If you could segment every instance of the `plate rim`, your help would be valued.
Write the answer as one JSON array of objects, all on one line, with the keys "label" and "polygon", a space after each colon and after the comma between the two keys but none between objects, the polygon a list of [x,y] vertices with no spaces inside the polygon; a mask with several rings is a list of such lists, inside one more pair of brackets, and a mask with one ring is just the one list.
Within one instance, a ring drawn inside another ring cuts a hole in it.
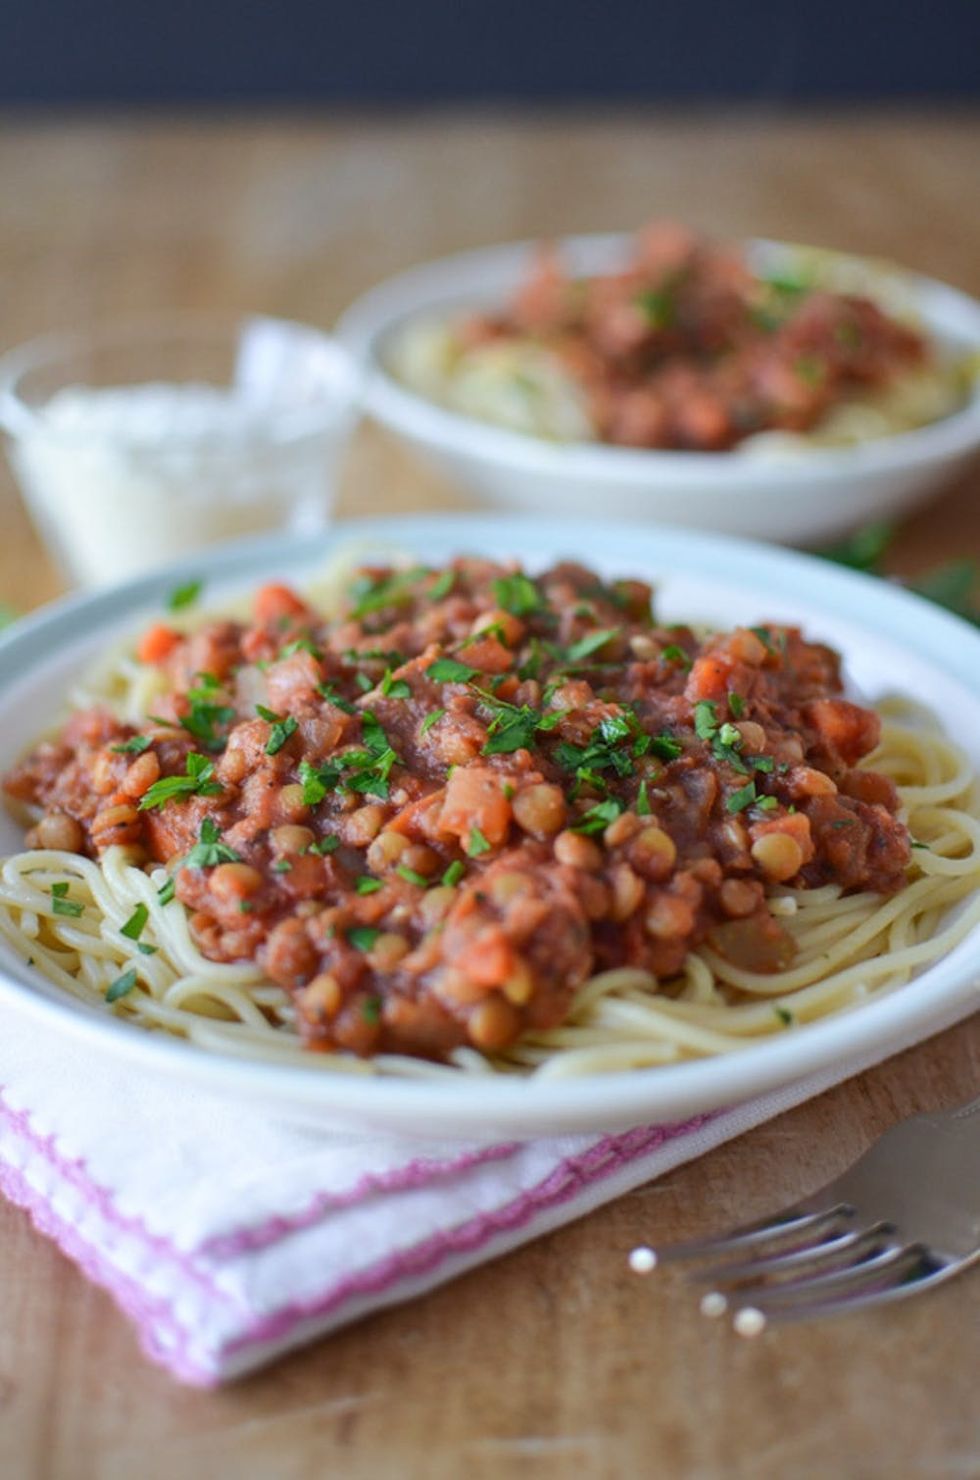
[{"label": "plate rim", "polygon": [[[842,1055],[849,1059],[920,1030],[922,1038],[952,1008],[980,995],[980,926],[952,952],[912,982],[850,1010],[715,1058],[550,1082],[494,1075],[424,1080],[330,1072],[325,1066],[283,1065],[211,1051],[152,1032],[64,995],[4,950],[0,965],[0,1002],[104,1050],[223,1093],[304,1107],[320,1116],[330,1110],[367,1122],[450,1123],[462,1133],[477,1133],[487,1122],[516,1136],[540,1134],[540,1122],[572,1129],[637,1124],[677,1112],[686,1114],[695,1100],[706,1111],[798,1080]],[[901,628],[913,635],[916,654],[980,697],[980,631],[913,594],[872,577],[760,542],[661,525],[578,518],[568,520],[557,534],[551,519],[516,515],[501,519],[478,514],[430,513],[339,521],[314,541],[302,536],[252,537],[187,557],[107,590],[72,594],[23,619],[0,638],[0,717],[7,687],[63,636],[95,635],[116,618],[137,618],[177,582],[195,576],[238,581],[292,565],[304,571],[347,542],[427,542],[427,534],[462,548],[543,545],[554,559],[565,543],[582,558],[591,549],[611,553],[616,541],[647,569],[660,557],[674,568],[696,559],[698,577],[751,571],[767,594],[798,588],[800,577],[819,576],[817,606],[838,595],[845,605],[872,600],[860,627],[893,639]]]},{"label": "plate rim", "polygon": [[[726,454],[628,448],[587,442],[556,443],[471,417],[442,406],[397,381],[380,360],[380,340],[399,324],[424,310],[417,304],[394,311],[389,305],[451,275],[491,268],[533,252],[541,243],[535,239],[521,239],[448,254],[405,268],[367,289],[346,308],[336,323],[335,334],[363,367],[365,410],[408,437],[458,454],[533,473],[582,480],[601,478],[632,485],[657,480],[737,482],[745,479],[768,486],[802,477],[831,481],[850,474],[881,473],[961,456],[980,445],[980,378],[963,406],[934,422],[849,447],[813,448],[788,461]],[[896,264],[881,263],[926,301],[919,306],[932,334],[936,331],[928,300],[940,301],[967,321],[963,332],[974,348],[980,348],[980,302],[962,289]],[[614,250],[635,235],[629,231],[568,234],[556,239],[557,248],[572,252]],[[876,262],[865,254],[821,248],[771,238],[747,237],[738,240],[750,250],[778,253],[816,250],[859,261]]]}]

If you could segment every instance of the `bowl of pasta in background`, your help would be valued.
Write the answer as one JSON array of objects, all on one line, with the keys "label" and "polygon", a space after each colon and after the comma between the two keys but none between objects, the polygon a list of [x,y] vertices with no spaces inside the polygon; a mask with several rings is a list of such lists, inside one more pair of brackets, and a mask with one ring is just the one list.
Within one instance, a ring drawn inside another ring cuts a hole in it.
[{"label": "bowl of pasta in background", "polygon": [[[533,393],[547,408],[547,436],[519,429],[522,367],[518,366],[493,418],[463,412],[447,402],[431,372],[440,334],[469,313],[494,311],[509,301],[534,260],[539,244],[524,242],[463,253],[408,270],[380,284],[357,300],[339,320],[338,335],[366,368],[366,410],[482,504],[563,517],[575,514],[654,520],[787,542],[817,542],[921,502],[958,473],[980,447],[980,303],[938,281],[861,259],[775,241],[755,240],[745,244],[746,260],[759,276],[808,272],[825,287],[871,295],[884,307],[917,324],[935,350],[946,386],[916,386],[918,405],[902,408],[917,425],[883,434],[880,424],[857,425],[853,445],[820,445],[804,436],[764,433],[725,451],[650,450],[589,440],[579,414],[552,372],[540,360]],[[591,235],[561,239],[556,248],[573,277],[588,277],[618,269],[628,258],[631,236]]]},{"label": "bowl of pasta in background", "polygon": [[[655,583],[662,621],[698,621],[721,627],[763,620],[801,624],[809,636],[842,651],[850,691],[872,705],[896,694],[915,697],[963,752],[963,766],[980,767],[980,633],[907,592],[808,557],[728,538],[607,521],[519,519],[427,516],[351,522],[319,538],[284,536],[236,543],[104,592],[69,598],[20,623],[0,643],[0,764],[5,768],[56,722],[87,673],[119,662],[176,588],[203,581],[202,606],[227,611],[266,581],[288,581],[298,590],[322,590],[325,570],[346,548],[358,559],[442,562],[467,551],[502,560],[518,556],[532,573],[563,557],[584,560],[605,580],[628,573]],[[95,1066],[101,1054],[120,1055],[142,1071],[169,1077],[175,1086],[196,1084],[318,1124],[475,1139],[610,1130],[704,1113],[813,1076],[840,1077],[947,1026],[980,1005],[980,891],[973,883],[975,842],[964,858],[938,864],[952,890],[935,928],[950,933],[895,981],[864,991],[815,1021],[790,1021],[773,1013],[767,1034],[721,1054],[568,1077],[465,1071],[447,1065],[400,1077],[336,1061],[328,1054],[255,1055],[229,1043],[188,1042],[130,1019],[123,999],[112,1003],[41,974],[7,927],[0,931],[0,1002],[4,1011],[32,1015],[40,1032],[70,1034]],[[23,848],[23,830],[6,811],[0,818],[0,851],[8,856]],[[942,795],[962,791],[962,779],[946,783],[937,771]]]}]

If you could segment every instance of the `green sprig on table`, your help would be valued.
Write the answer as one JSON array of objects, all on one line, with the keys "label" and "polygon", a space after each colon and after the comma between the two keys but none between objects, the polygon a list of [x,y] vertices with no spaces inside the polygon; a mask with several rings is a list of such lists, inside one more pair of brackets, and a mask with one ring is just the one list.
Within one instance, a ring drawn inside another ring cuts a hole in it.
[{"label": "green sprig on table", "polygon": [[[908,589],[975,625],[980,627],[980,564],[973,559],[961,558],[945,562],[914,578],[895,578]],[[863,527],[844,540],[819,552],[824,558],[854,570],[875,575],[886,575],[882,564],[896,534],[895,527],[882,521]]]}]

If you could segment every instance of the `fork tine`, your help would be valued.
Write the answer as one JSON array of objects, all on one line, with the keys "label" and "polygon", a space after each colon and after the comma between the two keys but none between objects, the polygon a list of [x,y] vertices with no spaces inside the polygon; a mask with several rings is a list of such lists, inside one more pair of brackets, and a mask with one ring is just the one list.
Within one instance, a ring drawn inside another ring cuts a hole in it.
[{"label": "fork tine", "polygon": [[733,1289],[746,1282],[751,1283],[815,1266],[814,1273],[829,1269],[842,1259],[851,1264],[856,1256],[872,1250],[890,1231],[888,1224],[880,1223],[866,1229],[849,1230],[835,1236],[781,1253],[761,1254],[745,1260],[723,1263],[692,1271],[687,1277],[698,1283],[707,1283],[715,1290],[723,1293],[727,1289]]},{"label": "fork tine", "polygon": [[[734,1311],[733,1326],[737,1333],[744,1336],[758,1335],[768,1326],[849,1313],[873,1306],[889,1304],[938,1285],[959,1272],[958,1262],[944,1267],[928,1262],[919,1249],[908,1248],[899,1252],[911,1257],[895,1262],[886,1270],[880,1270],[868,1288],[857,1287],[827,1299],[802,1300],[785,1304],[762,1302],[737,1304]],[[721,1306],[711,1306],[708,1314],[719,1315],[725,1313]],[[918,1266],[924,1271],[917,1277],[913,1274]],[[719,1294],[719,1302],[726,1298]]]},{"label": "fork tine", "polygon": [[659,1246],[654,1249],[657,1263],[722,1254],[804,1232],[813,1233],[847,1216],[849,1210],[841,1203],[818,1211],[801,1203],[782,1210],[778,1213],[714,1236]]},{"label": "fork tine", "polygon": [[767,1315],[774,1307],[792,1307],[801,1303],[812,1305],[819,1303],[825,1295],[832,1298],[845,1291],[852,1290],[859,1294],[870,1288],[877,1288],[883,1276],[888,1282],[896,1275],[904,1276],[925,1255],[920,1245],[893,1245],[880,1252],[847,1267],[794,1280],[770,1284],[760,1282],[754,1285],[747,1284],[729,1294],[729,1305],[736,1309],[745,1306],[757,1308]]}]

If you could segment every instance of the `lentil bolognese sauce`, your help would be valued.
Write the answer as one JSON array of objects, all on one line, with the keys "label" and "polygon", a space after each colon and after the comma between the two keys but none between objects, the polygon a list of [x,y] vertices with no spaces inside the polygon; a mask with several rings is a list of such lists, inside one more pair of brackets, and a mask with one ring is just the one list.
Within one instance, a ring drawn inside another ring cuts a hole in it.
[{"label": "lentil bolognese sauce", "polygon": [[[161,623],[142,635],[136,657],[154,692],[150,711],[123,716],[107,699],[77,711],[5,776],[6,796],[31,812],[28,851],[7,862],[0,885],[0,931],[54,979],[77,982],[162,1028],[235,1019],[253,1038],[274,1033],[337,1058],[451,1061],[461,1048],[533,1068],[563,1049],[619,1048],[607,1067],[714,1051],[797,1020],[786,994],[800,997],[799,1021],[841,1005],[885,979],[901,980],[930,955],[913,922],[977,885],[968,825],[932,820],[945,871],[931,874],[912,844],[896,781],[916,784],[924,804],[949,804],[971,781],[963,760],[944,740],[893,727],[874,769],[861,764],[881,742],[880,715],[843,697],[838,654],[792,627],[762,626],[711,633],[657,623],[645,581],[604,579],[570,562],[531,576],[519,566],[461,557],[445,568],[370,566],[357,572],[333,617],[282,584],[259,590],[250,622],[216,617],[185,633]],[[878,958],[899,952],[889,979]]]}]

